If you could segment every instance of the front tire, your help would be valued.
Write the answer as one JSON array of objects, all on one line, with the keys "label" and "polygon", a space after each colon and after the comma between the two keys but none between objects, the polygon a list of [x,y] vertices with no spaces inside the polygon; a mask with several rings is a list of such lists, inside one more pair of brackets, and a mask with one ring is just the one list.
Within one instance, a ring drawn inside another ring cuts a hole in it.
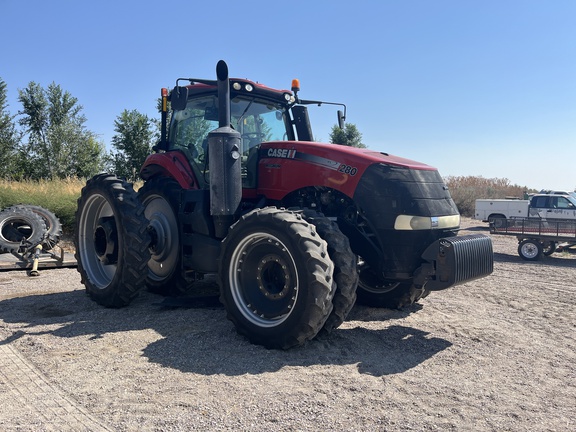
[{"label": "front tire", "polygon": [[334,266],[328,254],[326,242],[319,236],[314,227],[295,212],[270,207],[251,211],[232,226],[228,235],[223,242],[219,266],[219,279],[221,291],[221,301],[225,306],[228,318],[233,322],[238,332],[246,337],[253,343],[263,345],[268,348],[285,349],[302,344],[315,337],[325,323],[332,310],[332,300],[335,290],[333,276]]},{"label": "front tire", "polygon": [[359,280],[357,292],[358,303],[367,306],[372,307],[396,309],[401,309],[411,305],[429,294],[429,291],[424,288],[417,288],[411,283],[403,283],[396,281],[387,281],[382,278],[368,266],[364,263],[359,264]]},{"label": "front tire", "polygon": [[88,294],[95,302],[107,307],[122,307],[128,305],[137,295],[139,290],[144,284],[147,273],[147,263],[150,258],[148,247],[150,240],[143,208],[130,184],[113,175],[101,174],[90,179],[82,190],[76,214],[76,223],[75,240],[77,267]]}]

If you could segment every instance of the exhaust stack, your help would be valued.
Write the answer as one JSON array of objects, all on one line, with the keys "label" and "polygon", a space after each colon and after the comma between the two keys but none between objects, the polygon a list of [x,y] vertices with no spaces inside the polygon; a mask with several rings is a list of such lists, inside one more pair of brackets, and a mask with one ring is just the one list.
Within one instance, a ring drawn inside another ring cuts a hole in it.
[{"label": "exhaust stack", "polygon": [[241,143],[241,134],[230,127],[230,89],[227,64],[221,59],[216,66],[218,89],[219,127],[208,134],[208,152],[210,191],[210,211],[214,221],[216,238],[224,238],[227,234],[229,228],[235,220],[239,209],[242,196],[241,161],[240,147]]}]

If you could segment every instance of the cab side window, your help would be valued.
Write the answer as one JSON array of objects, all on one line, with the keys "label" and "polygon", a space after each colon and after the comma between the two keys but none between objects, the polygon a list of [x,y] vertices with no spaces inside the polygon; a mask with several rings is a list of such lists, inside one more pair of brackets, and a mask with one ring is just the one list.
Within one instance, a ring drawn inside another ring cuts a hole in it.
[{"label": "cab side window", "polygon": [[205,98],[201,98],[190,101],[185,109],[174,111],[170,128],[170,139],[169,144],[171,150],[180,150],[184,152],[189,160],[193,161],[200,165],[204,163],[207,150],[207,137],[209,132],[218,127],[217,110],[217,99],[213,95]]},{"label": "cab side window", "polygon": [[558,197],[557,208],[564,209],[570,209],[574,208],[573,204],[570,201],[563,197],[560,197],[559,199]]},{"label": "cab side window", "polygon": [[534,208],[546,208],[547,206],[547,197],[543,196],[537,196],[532,199],[531,206]]}]

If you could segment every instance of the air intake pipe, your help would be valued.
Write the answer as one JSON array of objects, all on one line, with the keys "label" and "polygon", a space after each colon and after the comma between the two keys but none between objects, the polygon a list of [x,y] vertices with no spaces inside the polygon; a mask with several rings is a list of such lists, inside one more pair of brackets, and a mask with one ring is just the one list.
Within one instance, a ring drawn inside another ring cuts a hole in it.
[{"label": "air intake pipe", "polygon": [[216,238],[224,238],[227,234],[229,228],[235,220],[239,210],[242,194],[241,163],[240,151],[241,139],[241,134],[230,127],[230,89],[227,64],[221,59],[216,66],[218,90],[219,127],[208,134],[209,173],[210,189],[210,211],[214,221]]}]

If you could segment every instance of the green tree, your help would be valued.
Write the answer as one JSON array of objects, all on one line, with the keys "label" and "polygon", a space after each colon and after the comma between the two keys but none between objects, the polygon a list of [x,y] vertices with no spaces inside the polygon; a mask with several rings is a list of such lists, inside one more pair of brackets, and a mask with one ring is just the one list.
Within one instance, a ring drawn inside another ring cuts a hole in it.
[{"label": "green tree", "polygon": [[16,175],[18,148],[20,142],[21,134],[16,130],[16,126],[14,120],[15,116],[8,113],[7,92],[7,87],[5,82],[0,77],[0,166],[2,170],[0,174],[3,178],[10,178]]},{"label": "green tree", "polygon": [[81,113],[83,108],[75,97],[53,82],[45,89],[35,82],[30,82],[26,88],[19,91],[19,100],[23,108],[19,122],[25,129],[27,140],[23,140],[19,150],[20,155],[19,162],[20,169],[26,177],[34,179],[48,179],[72,177],[89,177],[100,171],[103,165],[104,147],[102,143],[98,141],[96,135],[85,127],[86,117]]},{"label": "green tree", "polygon": [[157,129],[153,121],[147,116],[135,110],[130,111],[124,110],[115,121],[115,134],[112,139],[112,145],[116,151],[111,151],[109,155],[110,164],[117,175],[133,180],[137,180],[139,170],[148,155],[151,153],[154,139],[157,138]]},{"label": "green tree", "polygon": [[354,124],[350,123],[346,123],[343,129],[336,125],[333,126],[330,133],[330,142],[335,144],[339,144],[352,147],[363,148],[367,148],[362,142],[362,135]]}]

